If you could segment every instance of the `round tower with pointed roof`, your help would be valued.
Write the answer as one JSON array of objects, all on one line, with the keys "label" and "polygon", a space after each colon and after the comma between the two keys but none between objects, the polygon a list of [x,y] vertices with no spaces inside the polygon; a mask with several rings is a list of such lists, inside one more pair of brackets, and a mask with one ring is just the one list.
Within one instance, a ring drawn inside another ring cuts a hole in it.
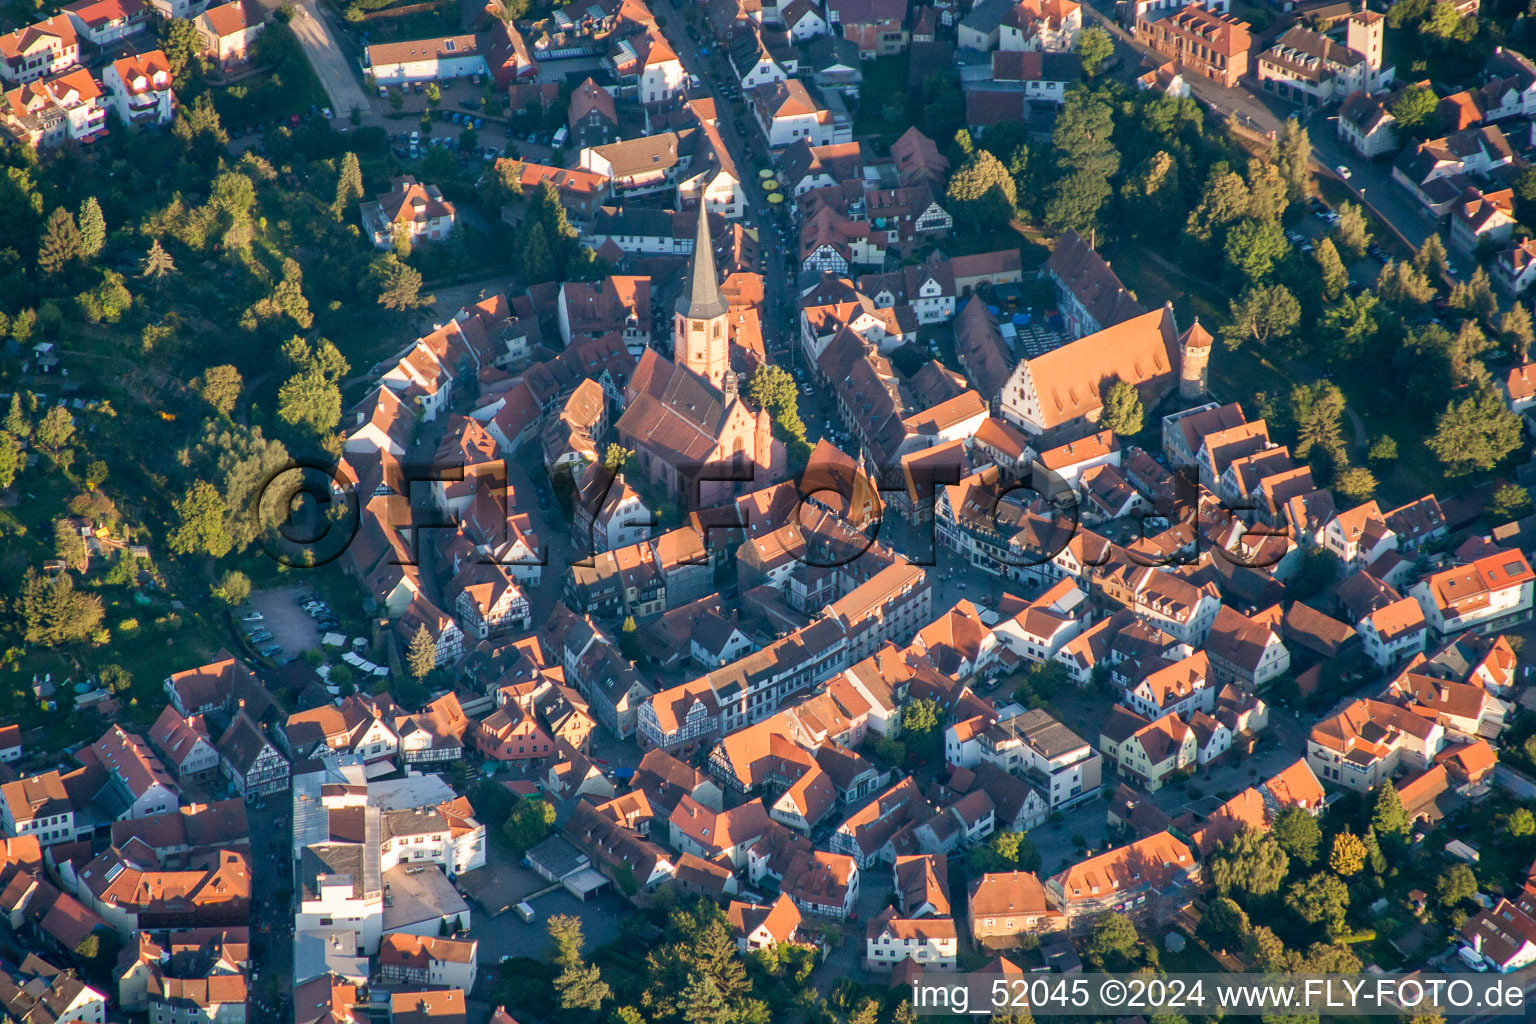
[{"label": "round tower with pointed roof", "polygon": [[1202,327],[1197,317],[1179,339],[1180,355],[1180,398],[1187,400],[1202,400],[1207,396],[1209,361],[1213,345],[1212,335]]},{"label": "round tower with pointed roof", "polygon": [[729,366],[729,348],[727,324],[728,307],[720,293],[705,205],[701,201],[694,249],[688,273],[674,310],[674,362],[709,381],[714,387],[723,389]]}]

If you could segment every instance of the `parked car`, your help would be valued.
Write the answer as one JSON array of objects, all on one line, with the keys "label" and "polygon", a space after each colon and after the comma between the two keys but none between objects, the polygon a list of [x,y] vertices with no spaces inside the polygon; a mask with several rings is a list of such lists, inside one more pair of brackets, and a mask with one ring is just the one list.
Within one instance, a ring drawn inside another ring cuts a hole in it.
[{"label": "parked car", "polygon": [[252,643],[261,643],[273,639],[273,634],[269,631],[263,630],[256,633],[250,634],[249,639]]},{"label": "parked car", "polygon": [[1340,164],[1336,166],[1335,169],[1336,173],[1343,179],[1347,181],[1352,177],[1352,172],[1348,166]]},{"label": "parked car", "polygon": [[264,622],[264,616],[262,613],[253,611],[241,617],[241,621],[249,623]]},{"label": "parked car", "polygon": [[258,655],[265,658],[269,658],[282,652],[284,648],[279,644],[272,644],[262,648],[258,651]]}]

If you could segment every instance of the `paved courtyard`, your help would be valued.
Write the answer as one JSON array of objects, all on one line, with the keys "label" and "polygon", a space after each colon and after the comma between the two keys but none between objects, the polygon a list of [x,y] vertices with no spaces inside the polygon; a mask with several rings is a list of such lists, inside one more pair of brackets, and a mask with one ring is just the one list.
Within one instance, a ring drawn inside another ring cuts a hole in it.
[{"label": "paved courtyard", "polygon": [[[264,620],[260,625],[273,634],[273,640],[265,642],[281,644],[284,654],[296,654],[319,645],[320,635],[313,618],[297,604],[301,588],[295,585],[253,593],[248,603],[251,608],[264,616]],[[241,623],[242,635],[247,624]],[[254,644],[259,648],[265,644]]]}]

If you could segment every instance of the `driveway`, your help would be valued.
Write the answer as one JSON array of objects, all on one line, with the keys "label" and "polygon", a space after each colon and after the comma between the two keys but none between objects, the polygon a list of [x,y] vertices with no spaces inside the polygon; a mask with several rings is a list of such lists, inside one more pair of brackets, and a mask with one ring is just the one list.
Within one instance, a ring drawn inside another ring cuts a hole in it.
[{"label": "driveway", "polygon": [[338,118],[347,118],[353,109],[359,110],[365,126],[379,123],[359,82],[358,76],[314,0],[301,0],[295,7],[295,14],[290,25],[330,100],[332,109]]}]

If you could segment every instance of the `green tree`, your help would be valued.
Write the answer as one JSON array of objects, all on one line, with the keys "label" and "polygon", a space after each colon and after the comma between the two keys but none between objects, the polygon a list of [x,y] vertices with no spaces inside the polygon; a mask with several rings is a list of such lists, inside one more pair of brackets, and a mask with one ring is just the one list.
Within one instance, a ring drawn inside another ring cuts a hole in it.
[{"label": "green tree", "polygon": [[223,420],[208,420],[197,445],[177,456],[193,477],[214,484],[223,502],[223,522],[233,550],[242,550],[254,540],[259,532],[272,524],[284,521],[293,493],[281,486],[272,486],[291,462],[286,449],[280,442],[266,439],[259,429]]},{"label": "green tree", "polygon": [[[1141,162],[1122,186],[1121,197],[1127,207],[1134,209],[1145,220],[1145,237],[1155,237],[1176,227],[1176,216],[1182,214],[1183,197],[1180,187],[1179,164],[1167,150],[1159,150]],[[1016,171],[1015,181],[1024,181]],[[1021,184],[1020,195],[1027,194]]]},{"label": "green tree", "polygon": [[872,998],[867,998],[847,1017],[847,1024],[880,1024],[879,1013],[879,1004]]},{"label": "green tree", "polygon": [[1257,282],[1268,276],[1275,266],[1290,250],[1282,228],[1276,223],[1245,219],[1234,225],[1228,232],[1224,248],[1225,261],[1249,283]]},{"label": "green tree", "polygon": [[700,973],[712,979],[727,1001],[735,1001],[750,990],[744,963],[740,956],[736,942],[724,920],[717,916],[711,919],[691,946],[691,962]]},{"label": "green tree", "polygon": [[1272,158],[1287,183],[1289,198],[1293,201],[1301,199],[1307,194],[1311,180],[1311,145],[1307,130],[1297,119],[1288,119],[1283,126],[1274,147]]},{"label": "green tree", "polygon": [[95,635],[102,621],[103,609],[100,597],[75,590],[73,575],[66,570],[48,578],[28,567],[22,584],[20,606],[25,642],[49,647],[84,642]]},{"label": "green tree", "polygon": [[1395,461],[1398,457],[1398,447],[1395,439],[1389,435],[1383,434],[1372,440],[1367,453],[1367,459],[1374,465],[1380,466]]},{"label": "green tree", "polygon": [[1198,930],[1199,936],[1213,946],[1223,949],[1242,948],[1250,940],[1251,926],[1248,916],[1236,902],[1227,896],[1220,896],[1211,901],[1202,916]]},{"label": "green tree", "polygon": [[1086,74],[1091,77],[1096,77],[1103,65],[1113,54],[1113,41],[1104,29],[1096,27],[1085,27],[1078,33],[1077,50]]},{"label": "green tree", "polygon": [[1321,449],[1337,462],[1345,452],[1342,425],[1345,403],[1343,393],[1330,381],[1322,380],[1306,385],[1299,385],[1292,391],[1289,404],[1291,418],[1296,427],[1297,442],[1293,449],[1296,458],[1307,459],[1314,448]]},{"label": "green tree", "polygon": [[980,149],[975,152],[954,172],[949,181],[946,194],[956,217],[977,226],[1004,223],[1012,219],[1015,213],[1016,193],[1013,177],[999,159],[988,150]]},{"label": "green tree", "polygon": [[31,436],[32,427],[21,391],[17,390],[12,393],[7,413],[3,425],[4,430],[13,437],[23,440]]},{"label": "green tree", "polygon": [[1063,231],[1070,229],[1080,233],[1088,232],[1095,226],[1104,203],[1114,193],[1109,178],[1091,171],[1073,171],[1055,182],[1044,210],[1045,221],[1053,228]]},{"label": "green tree", "polygon": [[418,681],[423,679],[436,667],[437,657],[436,643],[424,624],[419,626],[412,638],[407,651],[407,667],[413,677]]},{"label": "green tree", "polygon": [[1533,333],[1532,318],[1522,303],[1514,302],[1508,311],[1504,313],[1499,322],[1500,330],[1504,343],[1508,345],[1517,362],[1524,364],[1529,360],[1531,348],[1536,337]]},{"label": "green tree", "polygon": [[0,432],[0,491],[10,489],[22,467],[22,456],[18,441],[13,435],[7,432]]},{"label": "green tree", "polygon": [[746,391],[747,396],[754,405],[769,411],[771,415],[784,407],[798,407],[798,390],[793,376],[781,366],[765,364],[758,366],[749,380]]},{"label": "green tree", "polygon": [[81,258],[88,262],[95,259],[101,252],[106,242],[107,228],[101,208],[95,196],[88,196],[82,203],[78,220],[78,224],[81,240]]},{"label": "green tree", "polygon": [[1359,259],[1364,255],[1371,238],[1363,211],[1359,205],[1349,201],[1344,201],[1339,205],[1338,212],[1339,219],[1333,230],[1333,234],[1342,250],[1353,259]]},{"label": "green tree", "polygon": [[[1321,924],[1330,934],[1339,932],[1343,927],[1349,903],[1349,892],[1344,882],[1338,876],[1324,872],[1320,872],[1289,886],[1285,900],[1285,905],[1308,924]],[[1363,864],[1363,847],[1360,856]]]},{"label": "green tree", "polygon": [[1377,790],[1373,809],[1371,826],[1378,834],[1398,836],[1404,835],[1409,831],[1410,821],[1396,789],[1389,778]]},{"label": "green tree", "polygon": [[1235,349],[1249,338],[1262,345],[1272,337],[1281,338],[1291,335],[1299,325],[1301,309],[1296,297],[1282,285],[1249,285],[1230,303],[1228,327],[1222,334],[1228,349]]},{"label": "green tree", "polygon": [[1485,510],[1486,518],[1495,525],[1511,522],[1529,516],[1532,510],[1532,501],[1526,488],[1512,483],[1505,483],[1496,488]]},{"label": "green tree", "polygon": [[1484,323],[1492,324],[1499,307],[1498,300],[1494,293],[1487,271],[1478,265],[1464,285],[1465,300],[1459,302],[1457,292],[1453,290],[1451,304],[1466,311]]},{"label": "green tree", "polygon": [[318,435],[324,435],[334,430],[341,419],[341,395],[337,384],[325,376],[319,369],[312,368],[293,375],[279,388],[277,413],[280,419],[291,426],[299,427]]},{"label": "green tree", "polygon": [[1023,832],[1006,830],[993,833],[986,843],[973,848],[968,856],[968,865],[974,874],[1016,870],[1037,871],[1041,865],[1041,856],[1034,842]]},{"label": "green tree", "polygon": [[1347,828],[1334,837],[1329,858],[1329,867],[1340,876],[1351,877],[1356,874],[1365,866],[1366,850],[1364,843]]},{"label": "green tree", "polygon": [[546,922],[546,930],[551,943],[550,960],[554,965],[564,968],[569,968],[582,963],[581,953],[584,942],[583,930],[580,918],[564,914],[551,915]]},{"label": "green tree", "polygon": [[1438,282],[1449,272],[1449,267],[1447,253],[1437,233],[1430,233],[1416,254],[1413,261],[1418,269],[1433,281]]},{"label": "green tree", "polygon": [[1069,92],[1059,113],[1052,135],[1052,147],[1057,156],[1058,167],[1065,172],[1087,171],[1106,179],[1114,177],[1119,172],[1121,156],[1113,141],[1114,123],[1112,107],[1104,98],[1084,88],[1075,88]]},{"label": "green tree", "polygon": [[1485,386],[1467,398],[1452,402],[1437,419],[1435,432],[1425,443],[1445,466],[1448,475],[1457,476],[1491,469],[1521,445],[1520,419],[1507,408],[1496,390]]},{"label": "green tree", "polygon": [[85,541],[78,529],[74,528],[67,519],[57,519],[53,524],[55,557],[63,561],[68,568],[77,571],[84,571],[89,559],[89,551]]},{"label": "green tree", "polygon": [[1124,968],[1132,960],[1140,939],[1131,920],[1123,914],[1115,912],[1105,912],[1095,918],[1082,948],[1085,957],[1095,970],[1116,970]]},{"label": "green tree", "polygon": [[919,698],[909,702],[903,710],[902,723],[903,732],[912,735],[914,739],[922,739],[930,736],[938,730],[940,721],[940,714],[937,702],[929,698]]},{"label": "green tree", "polygon": [[237,403],[243,384],[243,380],[238,370],[233,365],[217,365],[209,368],[192,381],[192,387],[206,403],[222,415],[229,415]]},{"label": "green tree", "polygon": [[1378,315],[1379,300],[1372,292],[1363,292],[1358,295],[1345,294],[1329,306],[1323,316],[1321,326],[1325,336],[1327,350],[1332,358],[1341,362],[1353,361],[1366,355],[1372,342],[1376,339],[1380,327]]},{"label": "green tree", "polygon": [[525,167],[524,162],[514,159],[498,159],[481,180],[481,194],[489,206],[496,209],[523,196],[522,178]]},{"label": "green tree", "polygon": [[1469,866],[1459,863],[1447,867],[1438,877],[1436,883],[1437,898],[1444,910],[1451,910],[1473,898],[1479,889],[1475,875]]},{"label": "green tree", "polygon": [[1435,298],[1435,291],[1428,278],[1410,262],[1389,262],[1382,270],[1375,289],[1382,301],[1399,312],[1408,315],[1424,309]]},{"label": "green tree", "polygon": [[1131,437],[1141,432],[1144,424],[1144,410],[1139,394],[1134,386],[1123,380],[1117,379],[1104,394],[1103,409],[1098,426],[1111,431],[1119,437]]},{"label": "green tree", "polygon": [[159,37],[160,47],[166,56],[172,78],[177,81],[186,81],[189,68],[200,70],[203,48],[194,24],[190,19],[166,18],[159,22]]},{"label": "green tree", "polygon": [[1289,202],[1289,187],[1278,166],[1272,162],[1250,159],[1247,171],[1247,179],[1249,190],[1249,216],[1261,222],[1279,224]]},{"label": "green tree", "polygon": [[105,461],[99,460],[94,460],[87,467],[84,482],[88,491],[95,491],[106,480],[109,474],[109,469]]},{"label": "green tree", "polygon": [[619,473],[626,467],[634,456],[635,452],[616,443],[610,443],[604,454],[603,463],[605,468],[614,473]]},{"label": "green tree", "polygon": [[162,246],[157,237],[152,243],[141,265],[141,275],[154,280],[158,282],[166,276],[176,271],[175,263],[170,255]]},{"label": "green tree", "polygon": [[[302,270],[297,261],[290,258],[283,260],[282,277],[273,287],[271,293],[257,300],[240,318],[240,327],[252,332],[265,324],[276,324],[286,317],[302,329],[308,329],[313,324],[313,317],[302,289]],[[237,195],[232,194],[228,201],[230,209],[238,208],[240,200]],[[243,175],[233,175],[249,184]]]},{"label": "green tree", "polygon": [[1378,482],[1374,474],[1364,467],[1355,466],[1342,469],[1336,473],[1333,485],[1335,491],[1349,502],[1351,506],[1360,504],[1371,499],[1377,490]]},{"label": "green tree", "polygon": [[1322,837],[1321,829],[1313,816],[1300,808],[1288,805],[1276,816],[1271,829],[1275,839],[1291,859],[1306,867],[1310,867],[1316,861]]},{"label": "green tree", "polygon": [[237,606],[246,601],[251,593],[251,581],[244,573],[237,570],[229,570],[224,573],[212,588],[212,596],[228,606]]},{"label": "green tree", "polygon": [[37,259],[38,268],[50,276],[57,275],[69,265],[83,257],[84,247],[80,231],[72,214],[64,207],[56,207],[48,217],[40,244]]},{"label": "green tree", "polygon": [[1211,242],[1222,230],[1246,217],[1251,207],[1251,197],[1246,181],[1238,174],[1230,170],[1223,164],[1212,170],[1201,192],[1201,201],[1189,215],[1185,230],[1195,241],[1203,243]]},{"label": "green tree", "polygon": [[578,964],[564,970],[555,980],[554,985],[561,1007],[568,1011],[583,1011],[594,1014],[610,996],[610,987],[602,979],[598,969],[595,965]]},{"label": "green tree", "polygon": [[360,166],[356,153],[348,151],[343,157],[339,172],[336,196],[331,208],[337,220],[341,220],[345,212],[352,202],[361,199],[364,193]]},{"label": "green tree", "polygon": [[1279,890],[1289,866],[1289,857],[1277,840],[1266,831],[1246,827],[1242,832],[1225,843],[1211,860],[1211,879],[1218,892],[1225,896],[1235,891],[1255,896],[1264,896]]},{"label": "green tree", "polygon": [[192,484],[181,499],[173,503],[175,524],[166,541],[175,554],[205,554],[217,559],[228,553],[234,545],[225,526],[225,504],[216,487],[207,481],[199,480]]},{"label": "green tree", "polygon": [[56,458],[69,444],[75,435],[75,425],[73,417],[63,405],[54,405],[49,408],[36,427],[33,439],[38,446]]},{"label": "green tree", "polygon": [[1505,821],[1505,829],[1508,835],[1517,839],[1528,837],[1536,833],[1536,817],[1529,808],[1518,807],[1509,813]]},{"label": "green tree", "polygon": [[1348,284],[1348,274],[1331,238],[1324,238],[1316,246],[1313,255],[1319,271],[1324,296],[1329,301],[1337,300],[1344,292]]},{"label": "green tree", "polygon": [[1404,88],[1388,103],[1388,108],[1396,122],[1393,129],[1400,144],[1432,137],[1437,133],[1439,121],[1438,110],[1439,98],[1429,85]]},{"label": "green tree", "polygon": [[370,274],[378,291],[378,302],[386,309],[399,312],[412,309],[422,304],[420,293],[422,278],[420,272],[393,253],[387,253],[375,259],[370,266]]},{"label": "green tree", "polygon": [[548,240],[542,224],[533,223],[527,229],[524,235],[521,257],[521,265],[524,277],[531,283],[541,283],[551,279],[555,273],[553,258]]},{"label": "green tree", "polygon": [[110,693],[122,693],[127,691],[131,688],[132,682],[131,675],[122,665],[110,664],[103,667],[98,674],[99,683]]},{"label": "green tree", "polygon": [[682,995],[682,1018],[685,1024],[726,1024],[730,1019],[725,998],[712,977],[696,974],[690,977],[688,984]]},{"label": "green tree", "polygon": [[521,853],[536,845],[548,836],[554,824],[556,816],[555,808],[543,799],[526,798],[518,801],[503,826],[504,833],[515,850]]}]

